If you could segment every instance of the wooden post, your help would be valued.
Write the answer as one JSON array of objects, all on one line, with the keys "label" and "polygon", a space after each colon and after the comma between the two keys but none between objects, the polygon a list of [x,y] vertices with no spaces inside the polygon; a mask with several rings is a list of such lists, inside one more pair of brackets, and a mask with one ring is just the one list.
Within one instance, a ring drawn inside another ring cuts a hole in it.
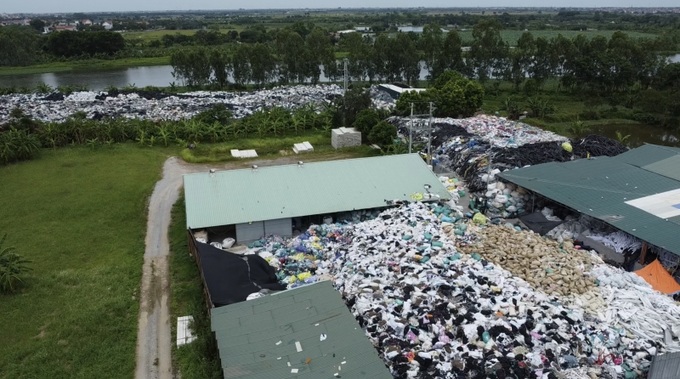
[{"label": "wooden post", "polygon": [[642,265],[644,265],[645,260],[648,247],[646,242],[643,242],[642,245],[642,251],[640,257],[639,263]]}]

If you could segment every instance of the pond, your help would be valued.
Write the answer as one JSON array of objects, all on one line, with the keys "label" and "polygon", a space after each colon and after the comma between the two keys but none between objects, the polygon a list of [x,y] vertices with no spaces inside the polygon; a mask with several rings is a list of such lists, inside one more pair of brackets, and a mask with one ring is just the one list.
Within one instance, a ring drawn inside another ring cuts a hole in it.
[{"label": "pond", "polygon": [[680,131],[674,131],[658,126],[639,124],[608,124],[591,127],[589,134],[596,134],[605,136],[613,139],[617,139],[617,131],[626,138],[624,143],[631,147],[637,147],[645,143],[677,147],[680,147]]},{"label": "pond", "polygon": [[[63,72],[7,76],[0,76],[0,87],[34,88],[43,83],[55,88],[62,86],[84,86],[90,90],[97,91],[104,90],[109,87],[115,87],[120,88],[133,85],[139,88],[148,86],[163,87],[169,87],[173,82],[180,84],[172,75],[172,66],[168,65],[150,66],[102,71],[91,71]],[[425,80],[429,72],[424,66],[424,62],[421,62],[420,80]],[[670,62],[680,63],[680,53],[668,57]],[[320,80],[322,82],[329,82],[328,78],[322,74]]]},{"label": "pond", "polygon": [[[27,88],[32,89],[42,84],[46,84],[53,88],[64,86],[82,86],[93,91],[101,91],[111,87],[121,88],[133,85],[139,88],[150,86],[161,87],[168,87],[174,82],[180,86],[181,82],[172,76],[173,68],[169,65],[161,65],[102,71],[76,71],[62,72],[8,76],[0,76],[0,88],[6,87]],[[421,62],[420,80],[425,80],[429,72]],[[321,66],[321,73],[320,82],[325,83],[330,81],[323,73],[323,66]]]}]

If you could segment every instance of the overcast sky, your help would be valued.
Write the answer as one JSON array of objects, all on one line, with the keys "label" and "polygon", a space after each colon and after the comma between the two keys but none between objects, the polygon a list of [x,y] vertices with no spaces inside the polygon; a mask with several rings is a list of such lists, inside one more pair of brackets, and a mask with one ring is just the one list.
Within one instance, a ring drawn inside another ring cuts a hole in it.
[{"label": "overcast sky", "polygon": [[574,0],[570,2],[566,2],[551,0],[538,1],[534,0],[481,0],[473,2],[430,0],[418,1],[408,0],[342,0],[338,1],[322,0],[228,0],[124,0],[0,0],[0,13],[34,13],[75,12],[128,11],[184,10],[193,9],[218,9],[223,10],[244,8],[246,9],[281,8],[336,8],[340,5],[344,8],[373,7],[411,7],[415,6],[430,7],[546,7],[675,7],[680,6],[679,0],[653,0],[649,1],[633,0]]}]

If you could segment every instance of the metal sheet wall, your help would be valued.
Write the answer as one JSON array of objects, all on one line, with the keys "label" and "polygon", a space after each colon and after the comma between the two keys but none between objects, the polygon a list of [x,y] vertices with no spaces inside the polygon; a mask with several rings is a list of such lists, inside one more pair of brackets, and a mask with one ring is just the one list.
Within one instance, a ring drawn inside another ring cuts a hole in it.
[{"label": "metal sheet wall", "polygon": [[283,219],[269,220],[264,222],[264,231],[265,235],[278,235],[284,237],[288,237],[292,236],[292,218],[285,218]]},{"label": "metal sheet wall", "polygon": [[238,243],[245,243],[249,242],[254,241],[261,238],[265,235],[264,222],[254,222],[250,223],[236,224],[236,239]]}]

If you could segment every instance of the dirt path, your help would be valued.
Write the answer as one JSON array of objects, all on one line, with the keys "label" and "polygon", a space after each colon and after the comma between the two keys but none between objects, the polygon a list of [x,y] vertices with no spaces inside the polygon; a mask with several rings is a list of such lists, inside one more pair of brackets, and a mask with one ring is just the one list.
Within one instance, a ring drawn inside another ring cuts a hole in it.
[{"label": "dirt path", "polygon": [[149,202],[145,251],[140,294],[140,311],[138,321],[138,328],[135,379],[168,379],[173,378],[171,354],[173,341],[171,333],[172,327],[169,308],[170,289],[169,260],[169,246],[168,229],[170,225],[172,207],[177,200],[182,186],[182,175],[194,172],[207,171],[211,168],[222,170],[249,167],[253,164],[262,166],[288,164],[297,162],[298,157],[281,157],[275,160],[254,160],[221,164],[190,165],[175,157],[168,158],[164,164],[162,179],[156,183]]}]

